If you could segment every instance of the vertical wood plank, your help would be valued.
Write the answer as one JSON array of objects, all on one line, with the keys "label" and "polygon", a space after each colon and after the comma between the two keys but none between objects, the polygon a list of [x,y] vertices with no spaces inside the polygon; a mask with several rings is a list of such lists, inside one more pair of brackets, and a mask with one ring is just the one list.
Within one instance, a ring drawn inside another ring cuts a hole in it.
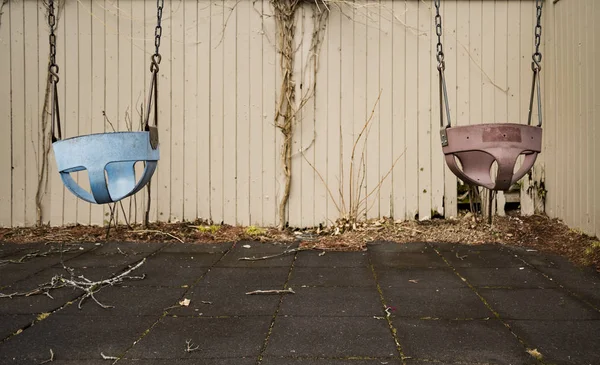
[{"label": "vertical wood plank", "polygon": [[380,92],[380,49],[379,45],[380,39],[379,35],[380,17],[378,0],[372,0],[367,3],[366,36],[366,68],[364,74],[367,75],[366,80],[366,113],[365,120],[370,117],[372,112],[372,117],[366,137],[365,141],[366,145],[366,166],[365,171],[366,177],[365,182],[366,212],[367,218],[380,218],[380,204],[381,192],[379,183],[382,176],[380,165],[380,132],[382,123],[390,122],[382,120],[380,112],[382,104],[381,98],[376,105],[377,98]]},{"label": "vertical wood plank", "polygon": [[[237,215],[236,224],[250,225],[250,188],[251,184],[250,179],[251,170],[250,172],[251,154],[254,159],[250,138],[251,134],[255,135],[251,129],[250,105],[251,71],[250,67],[251,53],[250,47],[251,37],[250,15],[252,11],[250,2],[239,2],[236,7],[237,17],[237,30],[236,34],[237,44],[237,58],[236,81],[237,92],[236,96],[237,112],[236,120],[237,136],[237,140],[235,146],[237,166],[236,176],[237,188]],[[260,164],[261,158],[261,154],[256,159]]]},{"label": "vertical wood plank", "polygon": [[557,27],[554,10],[555,10],[555,5],[544,7],[544,15],[542,20],[546,29],[543,33],[545,46],[544,65],[544,69],[541,75],[542,86],[546,90],[543,101],[544,125],[543,150],[542,152],[545,156],[544,176],[545,187],[548,191],[545,201],[545,213],[552,217],[556,217],[557,205],[556,193],[558,188],[555,184],[557,177],[559,155],[557,151],[558,146],[557,141],[558,136],[557,129],[557,119],[556,96],[557,92],[556,83],[557,74],[556,69],[557,56],[556,49],[557,49],[556,36]]},{"label": "vertical wood plank", "polygon": [[206,220],[211,218],[210,211],[210,175],[211,150],[210,139],[211,103],[211,41],[212,37],[211,20],[211,2],[199,2],[197,11],[198,15],[197,38],[198,36],[197,56],[196,54],[198,64],[197,75],[197,87],[198,99],[196,100],[197,106],[197,131],[196,135],[197,155],[197,180],[198,184],[197,199],[197,206],[199,218]]},{"label": "vertical wood plank", "polygon": [[[134,22],[132,15],[132,2],[119,0],[116,11],[118,35],[118,68],[116,74],[110,75],[118,78],[118,99],[116,104],[109,105],[110,109],[116,107],[116,119],[110,119],[116,132],[132,130],[131,119],[134,104],[132,98],[133,89],[132,82],[132,76],[133,60],[132,56],[133,42],[132,26]],[[134,219],[131,208],[138,197],[135,196],[126,198],[115,204],[115,212],[118,223],[123,224]],[[114,131],[112,127],[108,131],[110,132]]]},{"label": "vertical wood plank", "polygon": [[340,37],[341,45],[341,95],[340,112],[341,118],[340,123],[341,145],[340,166],[341,170],[340,175],[340,187],[342,198],[342,204],[340,207],[343,211],[338,218],[348,214],[351,202],[352,191],[351,164],[352,166],[351,156],[355,137],[354,128],[355,118],[360,119],[354,112],[354,105],[355,75],[354,71],[355,65],[355,59],[354,55],[355,51],[354,35],[356,12],[357,10],[353,9],[348,11],[348,17],[342,16]]},{"label": "vertical wood plank", "polygon": [[211,191],[211,219],[215,222],[219,223],[223,221],[224,217],[223,172],[224,168],[223,151],[223,135],[224,131],[223,127],[224,121],[223,115],[224,111],[224,73],[224,56],[223,52],[224,48],[221,40],[224,30],[224,6],[223,1],[211,1],[211,58],[210,62],[211,72],[210,86],[211,114],[210,137],[210,153],[211,157],[210,172],[211,179],[210,183]]},{"label": "vertical wood plank", "polygon": [[[367,94],[367,81],[368,77],[367,60],[367,26],[368,8],[365,0],[355,2],[358,4],[354,19],[354,93],[353,97],[354,121],[353,131],[355,140],[357,139],[367,120],[374,102],[371,102]],[[359,203],[366,195],[366,167],[362,164],[366,164],[365,155],[367,142],[366,140],[369,130],[365,130],[357,147],[355,155],[355,160],[350,162],[354,164],[354,185],[351,189],[352,195],[351,199],[353,204]],[[364,201],[360,208],[362,214],[357,218],[362,218],[367,215],[363,208],[369,207]]]},{"label": "vertical wood plank", "polygon": [[26,223],[26,171],[27,167],[26,152],[26,145],[29,143],[26,141],[25,120],[25,97],[23,86],[25,83],[25,54],[24,33],[25,31],[23,2],[19,3],[11,3],[5,14],[11,16],[10,27],[11,34],[10,37],[10,54],[11,58],[10,62],[11,76],[10,80],[11,90],[11,128],[12,132],[11,147],[11,152],[12,160],[11,164],[12,182],[12,222],[13,226],[24,226]]},{"label": "vertical wood plank", "polygon": [[418,101],[417,105],[418,113],[418,166],[419,188],[418,192],[419,196],[419,220],[426,220],[432,217],[432,181],[431,128],[431,94],[430,90],[431,80],[431,44],[430,39],[427,35],[431,29],[432,18],[428,6],[423,3],[419,3],[418,8],[418,30],[426,34],[418,38]]},{"label": "vertical wood plank", "polygon": [[[439,216],[444,216],[445,194],[446,177],[445,176],[445,166],[439,132],[440,110],[438,106],[439,102],[437,63],[435,60],[437,39],[435,32],[434,16],[432,11],[432,7],[427,9],[427,14],[429,18],[428,38],[429,46],[429,83],[427,87],[429,91],[429,119],[430,169],[431,192],[430,195],[431,206],[430,211],[430,217]],[[455,61],[456,33],[454,24],[456,17],[455,3],[451,1],[445,1],[441,10],[449,22],[444,25],[450,37],[449,42],[445,44],[447,53],[449,51]],[[456,189],[450,188],[447,201],[454,206],[456,200],[455,195]],[[455,109],[456,98],[451,99],[451,113],[455,113]],[[456,71],[453,72],[454,82],[453,87],[456,87]],[[456,65],[454,62],[453,68],[455,71]]]},{"label": "vertical wood plank", "polygon": [[[147,102],[147,84],[146,80],[149,76],[150,53],[153,48],[148,49],[148,55],[146,55],[145,44],[145,38],[153,38],[154,33],[153,26],[156,22],[156,10],[149,11],[147,20],[146,18],[144,2],[132,1],[132,51],[131,80],[132,84],[131,91],[131,102],[130,123],[132,131],[139,131],[143,130],[143,108]],[[142,223],[146,209],[147,203],[147,188],[145,188],[130,199],[129,214],[131,218],[131,222]],[[143,172],[144,166],[142,162],[138,162],[135,166],[136,179],[139,178]],[[155,220],[156,214],[151,212],[150,219]],[[154,177],[152,180],[151,191],[154,186]],[[155,200],[151,207],[157,205]],[[152,26],[152,31],[146,24]]]},{"label": "vertical wood plank", "polygon": [[224,221],[235,223],[237,219],[236,203],[238,198],[237,188],[236,173],[237,164],[235,151],[236,147],[237,134],[235,118],[237,113],[236,96],[236,78],[237,72],[236,68],[237,56],[236,48],[238,44],[236,38],[237,16],[235,8],[238,1],[234,0],[224,0],[223,7],[225,23],[223,30],[224,65],[223,92],[223,132],[222,136],[223,140],[223,201]]},{"label": "vertical wood plank", "polygon": [[[12,168],[12,133],[11,102],[11,77],[12,73],[11,54],[11,30],[12,26],[10,9],[11,3],[7,3],[1,16],[2,25],[0,28],[0,62],[8,71],[0,72],[0,120],[4,129],[4,133],[0,133],[0,165],[5,169]],[[0,174],[0,205],[4,208],[0,210],[0,225],[4,227],[8,227],[12,226],[12,173],[8,173]]]},{"label": "vertical wood plank", "polygon": [[[90,133],[103,133],[105,123],[103,113],[106,109],[105,100],[105,70],[106,66],[105,59],[108,49],[105,43],[105,1],[96,1],[90,0],[89,3],[91,14],[91,87],[90,93],[91,101],[91,113],[90,117],[91,123]],[[90,224],[95,225],[103,225],[104,218],[105,206],[93,204],[90,209]]]},{"label": "vertical wood plank", "polygon": [[185,117],[185,79],[189,76],[185,74],[185,46],[186,42],[184,26],[185,12],[185,0],[171,0],[172,9],[171,14],[171,31],[169,34],[171,42],[171,74],[169,82],[171,83],[171,162],[171,214],[170,219],[175,222],[185,220],[184,213],[185,170],[188,164],[185,145],[186,126]]},{"label": "vertical wood plank", "polygon": [[[329,54],[328,39],[330,38],[331,22],[330,18],[321,30],[323,33],[321,44],[317,56],[313,55],[311,59],[312,67],[316,68],[317,72],[315,76],[316,84],[314,99],[314,116],[313,126],[315,142],[313,152],[313,159],[315,168],[318,174],[313,170],[313,212],[312,225],[315,226],[323,224],[327,225],[328,211],[330,200],[326,186],[329,169],[329,163],[328,146],[330,134],[339,135],[339,118],[330,120],[328,117],[329,111],[328,97],[329,95]],[[333,153],[333,160],[339,155],[339,151]],[[320,179],[319,175],[325,179],[325,183]],[[328,16],[331,17],[334,12],[329,12]],[[333,50],[334,54],[339,54],[337,50]],[[335,73],[337,68],[330,71]],[[332,101],[333,108],[336,104]],[[338,96],[339,94],[339,82],[338,84]]]},{"label": "vertical wood plank", "polygon": [[[92,16],[90,7],[91,3],[77,2],[78,20],[78,61],[77,88],[79,96],[78,105],[78,121],[79,126],[78,135],[84,135],[91,134],[92,128],[92,61]],[[91,204],[81,199],[77,199],[77,224],[90,225]],[[89,187],[89,178],[84,174],[79,179],[79,185]]]},{"label": "vertical wood plank", "polygon": [[[75,137],[79,135],[79,120],[78,107],[80,99],[78,76],[78,68],[79,64],[78,59],[79,50],[78,37],[78,3],[65,3],[65,8],[62,21],[65,23],[64,41],[63,45],[65,54],[65,58],[61,68],[62,74],[60,82],[64,88],[64,94],[63,98],[65,107],[61,109],[61,121],[63,129],[63,138]],[[73,224],[77,223],[77,218],[78,198],[73,194],[66,190],[64,197],[64,213],[63,224]],[[89,182],[86,186],[86,173],[79,172],[74,174],[75,181],[83,187],[89,186]]]},{"label": "vertical wood plank", "polygon": [[[51,186],[50,182],[53,174],[57,174],[55,167],[54,157],[51,151],[50,126],[50,121],[49,114],[43,111],[47,85],[49,45],[48,43],[49,31],[46,27],[47,19],[47,10],[43,2],[39,0],[36,3],[36,9],[38,29],[37,34],[38,39],[37,44],[38,87],[37,91],[38,113],[39,126],[37,131],[39,143],[38,144],[38,162],[37,167],[40,174],[42,170],[43,149],[45,148],[47,152],[46,163],[46,169],[47,173],[46,177],[42,183],[42,193],[41,197],[42,209],[42,223],[47,224],[50,222],[51,198]],[[42,118],[45,118],[46,126],[42,125]],[[2,47],[2,41],[0,41],[0,47]],[[0,217],[0,225],[3,223]],[[2,185],[1,178],[0,179],[0,186]],[[0,194],[0,205],[2,199]],[[0,73],[0,79],[2,78]]]},{"label": "vertical wood plank", "polygon": [[403,2],[391,1],[392,13],[392,81],[393,113],[392,117],[393,123],[393,130],[392,153],[394,161],[399,158],[396,166],[392,174],[393,186],[393,216],[395,220],[404,220],[408,218],[406,210],[406,198],[408,194],[407,187],[407,157],[409,153],[407,146],[407,135],[406,126],[408,122],[405,111],[409,109],[406,103],[407,85],[406,78],[406,48],[407,28],[403,25],[407,23],[406,14],[406,3]]},{"label": "vertical wood plank", "polygon": [[279,192],[281,188],[277,183],[280,170],[279,160],[280,142],[280,133],[275,124],[275,108],[280,86],[280,81],[277,76],[279,72],[279,60],[276,43],[276,26],[274,17],[265,14],[272,14],[273,10],[268,1],[263,1],[255,5],[260,10],[262,25],[261,39],[263,56],[262,61],[262,85],[263,135],[264,141],[262,151],[263,160],[262,185],[262,200],[263,224],[278,225],[277,211],[279,199]]},{"label": "vertical wood plank", "polygon": [[[468,83],[463,81],[464,74],[459,74],[459,68],[468,67],[468,59],[459,61],[458,52],[464,53],[464,48],[459,46],[458,26],[463,27],[468,26],[468,11],[458,11],[456,1],[446,1],[443,5],[443,38],[447,72],[446,77],[451,116],[451,120],[456,126],[463,117],[460,113],[464,113],[464,109],[460,108],[458,95],[460,90],[464,89],[468,90]],[[432,156],[435,174],[432,179],[434,186],[433,190],[436,195],[442,190],[444,196],[443,215],[448,218],[457,216],[457,178],[446,165],[441,147],[440,136],[438,132],[440,128],[439,85],[439,76],[437,70],[437,62],[432,61],[431,99],[432,109],[432,141],[433,151]],[[434,26],[431,31],[433,44],[431,49],[435,50],[437,39]],[[459,16],[464,17],[461,22],[456,22]],[[441,206],[433,209],[441,213]],[[443,176],[443,179],[437,177],[437,175]],[[443,182],[443,186],[439,186],[438,184]],[[468,38],[464,44],[468,44]]]},{"label": "vertical wood plank", "polygon": [[413,31],[406,32],[406,84],[405,88],[406,122],[405,126],[406,136],[406,209],[407,219],[415,219],[420,216],[419,197],[422,193],[419,193],[419,155],[418,134],[420,123],[419,124],[418,101],[417,92],[419,83],[418,62],[419,38],[423,36],[422,32],[419,27],[418,8],[418,3],[410,2],[406,2],[406,26]]},{"label": "vertical wood plank", "polygon": [[394,138],[393,140],[395,121],[393,115],[394,96],[393,91],[393,57],[394,53],[393,44],[393,2],[390,0],[382,0],[379,5],[380,7],[379,20],[380,25],[379,34],[379,40],[380,44],[379,51],[379,87],[382,92],[380,104],[379,133],[378,153],[379,171],[377,185],[381,181],[379,196],[379,217],[392,217],[394,212],[393,209],[393,174],[398,165],[394,166],[395,159],[393,152]]},{"label": "vertical wood plank", "polygon": [[299,226],[304,227],[314,226],[315,206],[314,184],[316,175],[314,169],[309,166],[303,158],[302,153],[315,167],[315,101],[313,84],[315,76],[315,59],[311,54],[311,45],[315,24],[315,14],[312,7],[302,7],[301,11],[303,24],[300,43],[296,61],[301,65],[301,70],[298,75],[300,90],[297,95],[303,95],[301,99],[307,99],[300,113],[300,118],[297,122],[296,134],[299,138],[299,143],[294,149],[293,164],[299,167],[300,175],[296,175],[296,182],[300,182],[300,196],[294,195],[301,200],[296,202],[300,207],[300,217]]},{"label": "vertical wood plank", "polygon": [[[249,111],[248,121],[249,125],[249,152],[248,156],[249,174],[249,210],[247,220],[249,224],[261,226],[265,225],[263,209],[263,176],[264,158],[263,154],[264,144],[270,142],[265,137],[267,130],[273,128],[272,121],[264,119],[263,102],[263,89],[262,84],[265,76],[263,72],[263,44],[262,1],[250,5],[247,13],[249,46],[249,64],[247,70],[249,83],[248,87]],[[239,55],[240,61],[244,62],[243,57]],[[275,222],[271,221],[271,225]]]},{"label": "vertical wood plank", "polygon": [[[508,20],[508,6],[507,2],[496,2],[494,13],[495,17],[494,38],[494,56],[495,60],[494,67],[494,79],[497,86],[494,91],[495,118],[496,122],[506,123],[508,115],[508,95],[507,76],[508,48],[507,44]],[[505,216],[505,201],[504,192],[498,191],[496,195],[496,214],[500,216]]]},{"label": "vertical wood plank", "polygon": [[[329,190],[327,198],[327,217],[328,223],[334,223],[340,216],[343,208],[342,187],[343,178],[342,171],[343,158],[342,149],[343,128],[342,111],[344,107],[342,103],[342,65],[343,61],[342,54],[342,21],[343,17],[340,11],[336,10],[329,14],[327,34],[324,40],[324,49],[327,48],[327,58],[320,66],[326,70],[327,90],[326,98],[321,92],[319,100],[325,99],[327,116],[319,122],[327,125],[327,149],[324,153],[327,157],[327,174],[323,176]],[[318,76],[322,83],[324,77]]]},{"label": "vertical wood plank", "polygon": [[183,11],[184,49],[184,88],[183,97],[184,103],[183,120],[181,121],[183,125],[184,156],[182,169],[183,179],[183,218],[188,221],[194,221],[198,216],[197,203],[198,205],[198,184],[197,180],[198,176],[198,163],[197,159],[198,141],[197,142],[199,118],[197,114],[199,98],[198,91],[198,68],[199,70],[198,47],[199,42],[198,35],[198,8],[202,4],[186,1],[184,0],[182,7]]},{"label": "vertical wood plank", "polygon": [[[453,116],[453,123],[458,126],[463,125],[470,125],[472,122],[471,113],[472,103],[475,102],[471,97],[471,86],[473,86],[471,78],[472,68],[475,67],[476,61],[470,57],[475,57],[471,43],[471,27],[472,21],[479,25],[480,21],[479,16],[473,17],[476,13],[471,11],[472,2],[459,2],[461,10],[457,10],[457,18],[456,22],[457,28],[457,35],[456,82],[456,112]],[[454,184],[456,190],[461,184],[464,193],[466,184],[455,177]],[[446,166],[446,176],[455,176]],[[450,188],[447,184],[447,195]],[[446,217],[451,216],[448,211]],[[457,210],[455,216],[459,215]],[[450,86],[449,90],[454,89]],[[480,46],[477,43],[476,47]]]},{"label": "vertical wood plank", "polygon": [[[158,75],[159,79],[158,83],[159,87],[158,103],[159,107],[159,118],[158,129],[161,142],[160,159],[154,180],[156,189],[158,194],[156,202],[158,209],[158,219],[161,221],[170,221],[172,215],[171,210],[171,192],[172,188],[171,179],[173,162],[172,143],[172,125],[173,121],[172,110],[172,45],[173,41],[172,28],[172,18],[175,4],[170,0],[166,0],[164,5],[162,27],[164,36],[161,41],[160,52],[165,55],[162,59]],[[154,4],[149,2],[152,6],[147,7],[147,12],[156,11]],[[152,52],[154,42],[151,42],[148,49]]]},{"label": "vertical wood plank", "polygon": [[28,226],[36,225],[37,220],[36,193],[38,189],[38,166],[40,166],[43,154],[40,148],[39,138],[40,112],[39,108],[40,102],[38,99],[39,77],[38,73],[39,69],[38,44],[38,19],[37,2],[33,1],[23,1],[23,22],[26,26],[24,28],[24,55],[28,55],[24,60],[24,85],[22,85],[25,104],[25,117],[23,121],[25,128],[25,139],[24,144],[26,165],[25,176],[26,185],[25,195],[26,199],[25,206],[25,224]]}]

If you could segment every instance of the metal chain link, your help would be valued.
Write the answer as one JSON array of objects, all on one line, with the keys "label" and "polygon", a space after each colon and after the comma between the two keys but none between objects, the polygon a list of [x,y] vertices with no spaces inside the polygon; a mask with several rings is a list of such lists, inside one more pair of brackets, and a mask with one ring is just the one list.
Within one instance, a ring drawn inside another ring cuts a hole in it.
[{"label": "metal chain link", "polygon": [[538,71],[542,69],[540,63],[542,59],[542,55],[540,51],[541,38],[542,30],[541,20],[542,14],[543,0],[536,0],[536,23],[534,32],[535,38],[535,50],[532,57],[533,61],[532,64],[532,68]]},{"label": "metal chain link", "polygon": [[162,26],[161,24],[164,5],[164,0],[157,0],[157,24],[155,28],[155,41],[154,39],[155,47],[155,52],[152,56],[151,71],[154,72],[158,72],[158,66],[161,61],[161,56],[159,50],[161,40],[162,32]]},{"label": "metal chain link", "polygon": [[54,0],[49,0],[48,7],[48,24],[50,29],[49,42],[50,50],[49,71],[53,78],[54,82],[58,82],[59,78],[58,74],[59,68],[56,62],[56,37],[55,33],[56,27],[56,18],[54,4]]},{"label": "metal chain link", "polygon": [[442,36],[442,19],[440,13],[440,0],[435,0],[434,3],[436,11],[435,20],[436,33],[438,41],[437,42],[436,49],[437,51],[436,58],[438,62],[438,70],[445,70],[445,65],[443,47],[441,38]]}]

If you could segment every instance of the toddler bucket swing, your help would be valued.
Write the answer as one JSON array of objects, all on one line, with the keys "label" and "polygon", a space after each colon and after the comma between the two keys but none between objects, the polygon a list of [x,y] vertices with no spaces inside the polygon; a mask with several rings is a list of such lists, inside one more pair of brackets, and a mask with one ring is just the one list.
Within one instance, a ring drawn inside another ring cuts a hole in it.
[{"label": "toddler bucket swing", "polygon": [[[438,39],[436,58],[438,62],[440,105],[440,120],[442,149],[448,166],[455,175],[467,184],[485,187],[491,190],[507,190],[516,182],[529,172],[536,160],[537,156],[541,151],[542,139],[542,110],[539,77],[542,56],[539,50],[542,29],[541,20],[543,0],[536,0],[535,50],[532,57],[533,82],[530,97],[528,120],[528,124],[507,123],[485,124],[462,126],[452,126],[444,73],[445,67],[443,48],[441,40],[442,32],[442,20],[440,14],[440,0],[434,0],[436,12],[435,18],[436,34]],[[536,92],[537,94],[538,126],[531,126],[533,102]],[[515,172],[514,168],[520,154],[524,156],[521,167]],[[496,178],[492,180],[491,169],[495,161],[498,167]],[[447,123],[444,127],[444,111],[447,117]]]},{"label": "toddler bucket swing", "polygon": [[[102,204],[116,202],[134,194],[143,188],[150,180],[156,168],[159,158],[159,146],[157,125],[158,115],[157,76],[161,59],[159,49],[162,32],[161,22],[164,0],[157,0],[157,25],[155,29],[155,52],[152,56],[150,69],[152,74],[145,121],[144,130],[139,132],[118,132],[84,135],[62,140],[57,87],[59,67],[56,63],[56,20],[54,0],[48,0],[48,23],[50,27],[50,62],[49,71],[51,79],[51,122],[52,144],[58,170],[65,186],[79,198],[91,203]],[[77,184],[70,174],[84,170],[88,172],[91,193]],[[134,166],[136,162],[143,162],[145,166],[141,177],[137,180]],[[152,103],[154,108],[154,126],[148,125]]]}]

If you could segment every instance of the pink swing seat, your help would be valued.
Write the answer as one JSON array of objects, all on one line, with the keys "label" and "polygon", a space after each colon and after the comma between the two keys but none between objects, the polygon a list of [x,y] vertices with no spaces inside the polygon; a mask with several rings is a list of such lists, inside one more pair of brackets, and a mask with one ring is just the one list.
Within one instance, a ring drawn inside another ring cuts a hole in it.
[{"label": "pink swing seat", "polygon": [[[458,126],[442,129],[442,147],[446,162],[451,171],[460,179],[469,184],[483,186],[492,190],[508,190],[513,184],[519,180],[532,168],[542,147],[542,131],[541,127],[526,125],[506,123],[463,126]],[[523,163],[515,173],[514,168],[519,155],[524,155]],[[493,162],[497,162],[498,169],[495,180],[492,179],[491,170]]]}]

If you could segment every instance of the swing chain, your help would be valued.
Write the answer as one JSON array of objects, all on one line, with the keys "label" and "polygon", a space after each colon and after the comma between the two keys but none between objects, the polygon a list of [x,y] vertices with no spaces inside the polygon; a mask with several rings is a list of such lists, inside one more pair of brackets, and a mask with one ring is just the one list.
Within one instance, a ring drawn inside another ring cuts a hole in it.
[{"label": "swing chain", "polygon": [[155,37],[154,41],[155,47],[155,52],[152,56],[151,71],[157,73],[159,69],[158,65],[160,64],[161,60],[161,56],[159,50],[161,40],[162,32],[162,27],[161,23],[163,10],[164,6],[164,0],[157,0],[157,24],[155,28]]},{"label": "swing chain", "polygon": [[[440,115],[440,121],[442,145],[447,145],[447,138],[445,129],[451,127],[451,119],[445,77],[444,73],[445,69],[445,64],[442,40],[442,19],[440,13],[440,0],[434,0],[434,5],[436,10],[435,21],[435,29],[437,37],[436,51],[437,50],[436,58],[438,62],[439,84]],[[447,122],[445,127],[444,124],[444,113],[446,116]]]},{"label": "swing chain", "polygon": [[436,31],[437,39],[437,43],[436,47],[437,53],[436,57],[438,62],[438,70],[445,70],[445,65],[443,47],[441,39],[442,35],[442,19],[440,13],[440,0],[435,0],[434,3],[436,9],[435,22]]},{"label": "swing chain", "polygon": [[536,0],[536,24],[534,33],[535,35],[535,51],[532,57],[533,60],[532,67],[534,70],[540,71],[541,67],[540,63],[542,59],[542,55],[539,48],[540,48],[541,41],[542,27],[541,22],[542,12],[543,0]]},{"label": "swing chain", "polygon": [[59,78],[58,74],[59,68],[56,62],[56,37],[55,33],[56,27],[56,18],[54,4],[54,0],[49,0],[48,7],[48,24],[50,29],[49,42],[50,50],[49,71],[55,83],[59,82]]},{"label": "swing chain", "polygon": [[534,31],[535,43],[535,49],[532,58],[532,62],[531,66],[533,71],[532,86],[530,95],[530,99],[528,117],[528,125],[531,125],[533,110],[534,97],[537,95],[538,123],[538,127],[541,127],[543,119],[542,117],[541,90],[539,75],[541,68],[542,55],[540,49],[542,29],[541,22],[543,2],[545,0],[536,0],[536,23]]}]

